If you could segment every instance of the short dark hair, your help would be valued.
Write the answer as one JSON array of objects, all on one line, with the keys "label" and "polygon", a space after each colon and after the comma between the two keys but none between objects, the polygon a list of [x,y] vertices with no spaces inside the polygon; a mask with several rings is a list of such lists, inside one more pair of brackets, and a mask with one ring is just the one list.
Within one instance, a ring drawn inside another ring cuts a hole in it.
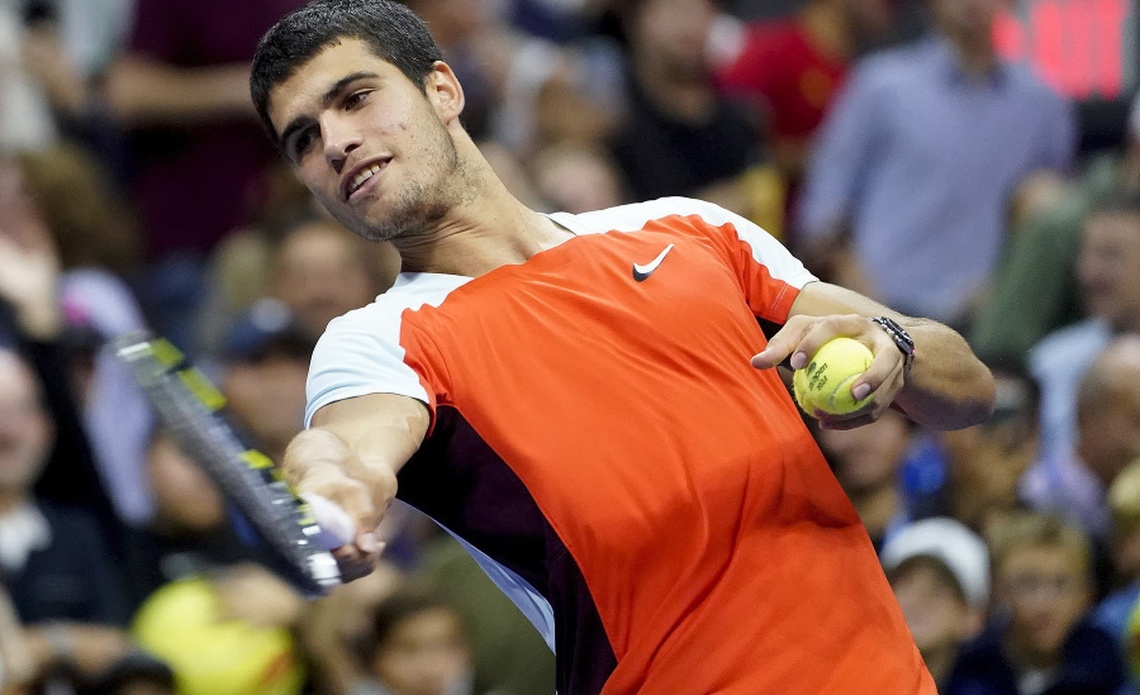
[{"label": "short dark hair", "polygon": [[378,651],[388,646],[394,632],[407,620],[421,614],[437,610],[446,611],[454,617],[464,640],[468,639],[469,629],[463,616],[459,609],[431,586],[416,586],[409,585],[399,588],[373,607],[368,616],[367,629],[355,641],[355,653],[361,664],[367,664],[373,661]]},{"label": "short dark hair", "polygon": [[251,66],[250,87],[251,97],[262,122],[273,141],[279,145],[279,136],[268,115],[269,92],[276,85],[286,80],[323,49],[346,38],[356,38],[366,42],[375,55],[392,64],[414,83],[423,87],[435,63],[443,59],[442,52],[423,20],[403,4],[390,0],[314,0],[280,19],[260,40]]}]

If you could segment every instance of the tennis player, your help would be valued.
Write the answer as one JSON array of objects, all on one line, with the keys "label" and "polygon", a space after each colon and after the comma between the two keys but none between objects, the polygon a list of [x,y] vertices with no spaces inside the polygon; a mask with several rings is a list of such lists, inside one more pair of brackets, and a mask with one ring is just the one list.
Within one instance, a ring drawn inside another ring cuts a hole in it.
[{"label": "tennis player", "polygon": [[[340,222],[365,238],[391,241],[401,254],[404,273],[377,301],[331,322],[311,358],[305,431],[292,442],[283,465],[299,490],[329,498],[348,511],[359,530],[341,556],[369,563],[380,552],[372,531],[396,495],[427,513],[460,540],[557,650],[559,694],[935,694],[859,518],[830,472],[774,367],[786,360],[795,368],[831,337],[850,336],[869,346],[876,358],[854,388],[873,395],[872,403],[854,415],[826,419],[825,427],[852,427],[871,422],[892,404],[923,425],[950,429],[983,421],[992,406],[992,378],[958,334],[943,325],[900,315],[855,293],[820,282],[766,232],[735,214],[700,200],[670,198],[577,215],[537,213],[510,196],[461,125],[464,91],[422,22],[404,6],[388,0],[318,0],[282,19],[262,40],[253,64],[250,91],[264,123],[310,189]],[[767,341],[757,319],[782,327]]]}]

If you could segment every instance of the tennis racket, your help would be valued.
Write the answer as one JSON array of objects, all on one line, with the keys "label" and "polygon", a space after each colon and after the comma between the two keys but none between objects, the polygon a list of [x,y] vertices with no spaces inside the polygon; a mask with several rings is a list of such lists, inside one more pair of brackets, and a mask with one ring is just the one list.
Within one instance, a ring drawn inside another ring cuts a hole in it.
[{"label": "tennis racket", "polygon": [[296,495],[272,461],[262,453],[247,446],[221,412],[226,400],[218,389],[169,342],[141,331],[121,336],[113,345],[117,355],[126,362],[163,423],[176,441],[248,520],[279,566],[273,568],[303,594],[311,598],[322,596],[343,581],[347,581],[352,570],[340,566],[329,549],[345,544],[319,525],[311,505]]}]

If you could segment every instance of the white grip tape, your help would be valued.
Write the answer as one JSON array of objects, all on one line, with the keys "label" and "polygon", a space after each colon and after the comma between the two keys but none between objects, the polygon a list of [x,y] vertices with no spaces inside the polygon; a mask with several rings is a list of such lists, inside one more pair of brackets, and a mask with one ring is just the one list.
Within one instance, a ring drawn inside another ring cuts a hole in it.
[{"label": "white grip tape", "polygon": [[339,505],[319,495],[309,493],[301,494],[302,499],[308,504],[321,531],[313,540],[316,544],[326,550],[334,550],[343,546],[352,544],[356,535],[356,525],[348,514]]}]

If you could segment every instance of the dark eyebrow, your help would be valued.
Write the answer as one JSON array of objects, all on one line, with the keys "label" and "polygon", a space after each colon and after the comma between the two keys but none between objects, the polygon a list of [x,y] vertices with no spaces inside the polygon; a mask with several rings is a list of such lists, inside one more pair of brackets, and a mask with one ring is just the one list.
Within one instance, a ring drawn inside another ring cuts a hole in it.
[{"label": "dark eyebrow", "polygon": [[[379,78],[379,74],[369,71],[357,71],[341,78],[330,88],[326,91],[321,100],[321,109],[327,108],[350,84],[362,79],[374,79]],[[283,146],[294,132],[306,126],[311,118],[300,116],[291,121],[282,132],[279,141]]]}]

